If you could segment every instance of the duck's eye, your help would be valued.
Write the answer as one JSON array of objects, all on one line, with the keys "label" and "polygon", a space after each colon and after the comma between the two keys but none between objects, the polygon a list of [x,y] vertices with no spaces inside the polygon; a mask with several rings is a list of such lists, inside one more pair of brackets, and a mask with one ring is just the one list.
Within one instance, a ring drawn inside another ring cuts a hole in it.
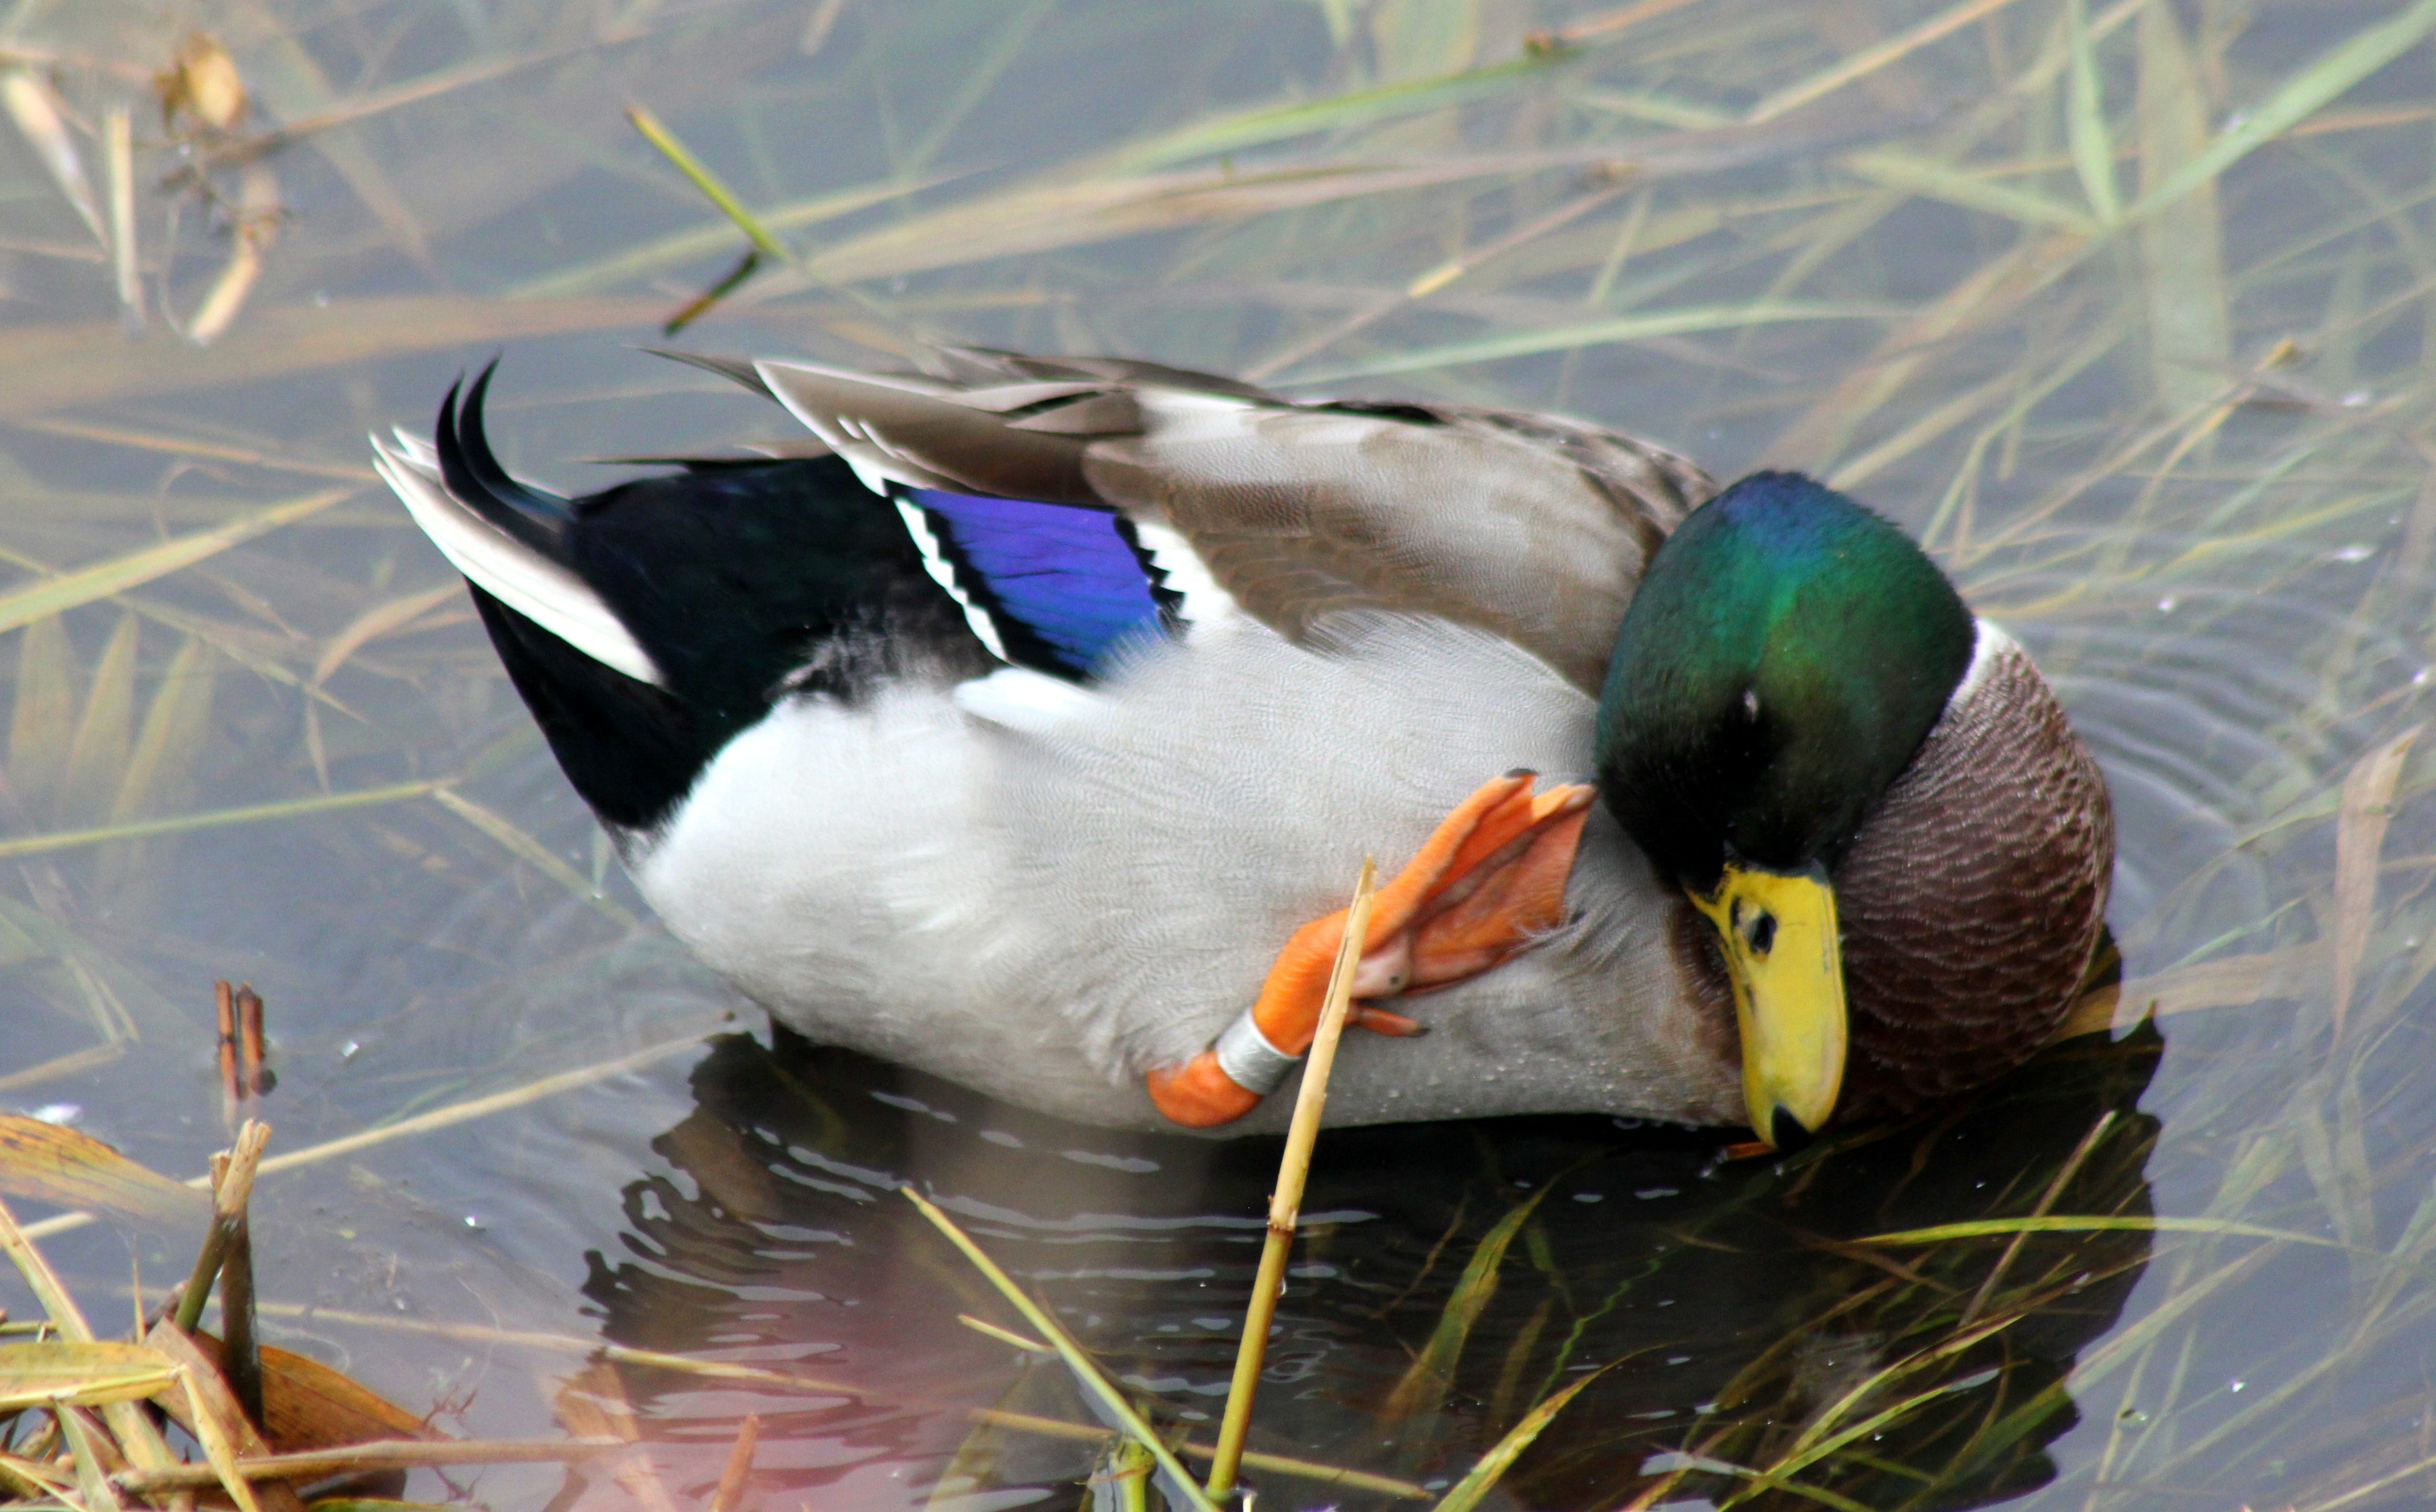
[{"label": "duck's eye", "polygon": [[1777,922],[1772,912],[1765,909],[1756,908],[1744,912],[1738,912],[1736,923],[1750,951],[1757,956],[1765,956],[1770,951],[1777,930]]}]

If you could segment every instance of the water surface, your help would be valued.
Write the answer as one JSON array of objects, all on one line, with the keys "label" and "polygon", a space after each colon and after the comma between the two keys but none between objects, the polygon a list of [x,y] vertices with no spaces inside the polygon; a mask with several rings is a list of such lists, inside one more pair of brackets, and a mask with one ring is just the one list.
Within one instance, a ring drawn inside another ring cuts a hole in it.
[{"label": "water surface", "polygon": [[[67,1120],[180,1176],[226,1140],[211,1053],[211,980],[250,979],[271,1004],[274,1150],[294,1150],[591,1067],[582,1086],[270,1177],[256,1197],[273,1336],[483,1437],[630,1413],[664,1495],[701,1501],[744,1413],[761,1413],[764,1505],[1075,1506],[1096,1449],[975,1411],[1090,1422],[1060,1367],[958,1326],[959,1311],[1013,1321],[893,1189],[929,1189],[1190,1436],[1212,1431],[1276,1151],[1068,1128],[776,1033],[655,928],[556,772],[446,568],[369,475],[364,433],[427,419],[456,374],[504,353],[492,428],[510,462],[571,492],[620,475],[596,463],[782,436],[776,410],[635,349],[736,264],[745,241],[625,120],[628,103],[663,118],[790,249],[684,334],[689,346],[892,366],[927,340],[1140,356],[1324,391],[1557,408],[1665,442],[1722,474],[1803,465],[1903,520],[2042,661],[2109,773],[2123,834],[2113,919],[2129,980],[2118,1032],[2077,1040],[1967,1104],[1780,1163],[1722,1161],[1724,1136],[1565,1118],[1341,1133],[1324,1138],[1253,1446],[1434,1488],[1551,1392],[1595,1374],[1493,1493],[1505,1505],[2410,1506],[2427,1496],[2433,1100],[2424,1090],[2436,938],[2425,754],[2375,759],[2424,718],[2431,592],[2428,8],[2379,0],[2031,0],[1946,7],[1917,0],[1385,0],[1217,4],[273,0],[258,5],[14,7],[0,34],[58,90],[107,229],[109,113],[130,113],[141,338],[126,337],[111,255],[26,144],[0,130],[0,666],[11,709],[0,805],[0,1101]],[[150,80],[194,26],[225,42],[254,105],[225,131],[162,115]],[[90,1226],[50,1242],[89,1303],[183,1273],[191,1240]],[[246,520],[252,532],[173,571],[73,572]],[[1262,1471],[1262,1506],[1394,1505],[1394,1495]],[[543,1505],[556,1469],[452,1475],[491,1506]],[[2108,1225],[1891,1242],[1874,1236],[2044,1214]],[[804,1378],[711,1377],[599,1352],[604,1343]],[[654,1495],[630,1471],[566,1485],[602,1504]],[[208,347],[180,339],[218,292],[231,317]]]}]

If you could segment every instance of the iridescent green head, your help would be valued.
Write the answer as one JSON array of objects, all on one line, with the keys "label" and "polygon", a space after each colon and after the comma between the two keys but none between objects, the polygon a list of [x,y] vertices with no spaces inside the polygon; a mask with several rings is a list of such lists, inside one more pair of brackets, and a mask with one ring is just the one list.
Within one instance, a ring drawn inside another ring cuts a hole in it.
[{"label": "iridescent green head", "polygon": [[1932,729],[1973,659],[1975,621],[1945,576],[1901,530],[1838,493],[1798,474],[1764,473],[1743,479],[1689,515],[1653,558],[1624,619],[1598,711],[1597,761],[1605,801],[1661,872],[1678,881],[1718,928],[1737,999],[1752,1123],[1766,1138],[1790,1138],[1783,1118],[1813,1131],[1832,1111],[1844,1060],[1842,986],[1832,878],[1840,851]]}]

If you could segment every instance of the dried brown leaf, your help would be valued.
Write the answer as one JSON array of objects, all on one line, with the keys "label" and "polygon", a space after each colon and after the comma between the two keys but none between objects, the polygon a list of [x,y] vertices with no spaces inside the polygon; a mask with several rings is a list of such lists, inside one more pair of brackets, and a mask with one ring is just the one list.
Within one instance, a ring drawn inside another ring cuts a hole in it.
[{"label": "dried brown leaf", "polygon": [[368,643],[405,627],[437,605],[454,600],[462,591],[461,584],[453,581],[435,588],[394,598],[365,611],[332,638],[314,667],[309,681],[316,686],[326,682],[354,653]]},{"label": "dried brown leaf", "polygon": [[2356,762],[2343,783],[2339,803],[2333,965],[2333,1014],[2338,1034],[2341,1031],[2355,990],[2374,914],[2377,870],[2390,820],[2392,800],[2406,756],[2424,725],[2402,732]]},{"label": "dried brown leaf", "polygon": [[[380,1441],[440,1438],[422,1418],[325,1364],[274,1346],[260,1347],[264,1391],[264,1434],[276,1452],[293,1453]],[[196,1348],[217,1367],[223,1348],[218,1336],[200,1332],[192,1336]]]},{"label": "dried brown leaf", "polygon": [[0,101],[61,193],[99,243],[106,249],[110,242],[98,200],[64,117],[64,112],[57,96],[41,75],[20,66],[0,76]]},{"label": "dried brown leaf", "polygon": [[2314,994],[2325,979],[2327,950],[2322,943],[2314,942],[2275,950],[2221,958],[2185,965],[2092,991],[2079,999],[2054,1036],[2058,1041],[2079,1034],[2130,1027],[2143,1018],[2214,1008],[2244,1006],[2266,1000],[2302,999]]},{"label": "dried brown leaf", "polygon": [[245,1415],[213,1357],[207,1356],[193,1338],[164,1318],[148,1333],[146,1343],[177,1364],[181,1389],[162,1394],[159,1404],[200,1443],[221,1485],[246,1512],[302,1512],[303,1503],[292,1486],[279,1482],[250,1483],[238,1468],[243,1460],[263,1458],[271,1449]]},{"label": "dried brown leaf", "polygon": [[101,1141],[74,1129],[17,1115],[0,1115],[0,1191],[79,1209],[100,1209],[159,1226],[197,1225],[209,1217],[210,1202],[201,1192],[142,1166]]},{"label": "dried brown leaf", "polygon": [[268,252],[277,238],[283,205],[277,177],[267,163],[250,164],[241,174],[230,259],[185,329],[187,339],[198,347],[211,344],[226,333],[243,308],[266,267]]},{"label": "dried brown leaf", "polygon": [[191,114],[205,126],[221,131],[235,126],[246,114],[251,101],[233,57],[218,39],[200,30],[186,37],[170,67],[156,81],[165,119],[182,111]]}]

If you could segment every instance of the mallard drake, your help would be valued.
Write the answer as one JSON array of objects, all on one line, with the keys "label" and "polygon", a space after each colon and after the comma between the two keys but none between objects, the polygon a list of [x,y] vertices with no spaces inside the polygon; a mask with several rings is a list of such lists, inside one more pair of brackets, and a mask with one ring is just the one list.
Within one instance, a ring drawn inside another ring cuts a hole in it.
[{"label": "mallard drake", "polygon": [[513,681],[653,908],[703,959],[798,1029],[1069,1118],[1111,1125],[1272,1128],[1314,1028],[1348,881],[1366,851],[1387,865],[1356,988],[1362,1002],[1327,1105],[1335,1123],[1577,1110],[1749,1127],[1780,1145],[1840,1118],[1896,1112],[1994,1078],[2051,1036],[2100,941],[2114,847],[2106,786],[2032,662],[1892,523],[1802,475],[1762,472],[1724,489],[1673,452],[1563,418],[1436,405],[1291,401],[1236,382],[1145,363],[953,350],[937,374],[864,374],[792,362],[690,358],[782,405],[810,434],[570,500],[508,476],[484,437],[485,373],[443,403],[434,439],[374,440],[381,473],[462,573]]}]

